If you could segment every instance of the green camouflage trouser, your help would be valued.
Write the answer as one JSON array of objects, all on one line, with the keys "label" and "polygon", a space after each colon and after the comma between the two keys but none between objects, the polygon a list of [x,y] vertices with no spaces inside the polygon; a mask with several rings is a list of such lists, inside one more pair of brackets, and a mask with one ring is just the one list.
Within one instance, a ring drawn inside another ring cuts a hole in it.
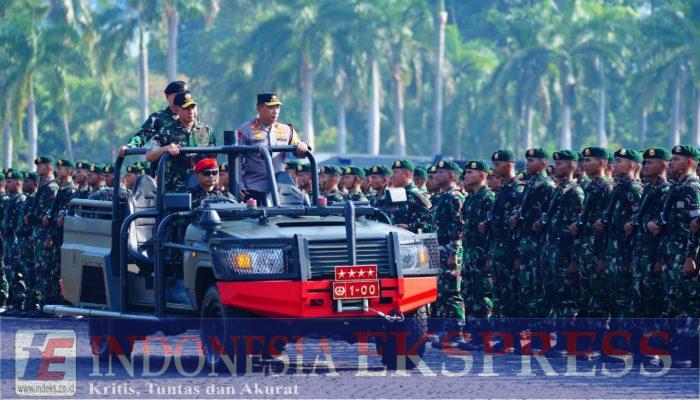
[{"label": "green camouflage trouser", "polygon": [[17,270],[13,272],[13,280],[11,288],[12,302],[17,307],[22,308],[26,305],[27,293],[29,283],[28,279],[33,278],[33,242],[30,237],[17,237],[13,247],[14,257],[15,262],[12,268]]},{"label": "green camouflage trouser", "polygon": [[492,295],[493,287],[491,275],[484,272],[483,268],[484,260],[470,262],[465,262],[465,266],[462,270],[462,278],[461,291],[465,306],[466,315],[476,318],[488,318],[492,316],[493,310],[493,306]]},{"label": "green camouflage trouser", "polygon": [[491,263],[491,272],[493,279],[493,292],[495,309],[495,313],[499,316],[513,316],[517,309],[514,303],[517,297],[517,284],[518,274],[514,271],[513,264],[514,260],[512,248],[505,248],[504,245],[500,245],[492,250],[490,255]]},{"label": "green camouflage trouser", "polygon": [[535,251],[521,251],[520,259],[521,264],[517,274],[518,279],[517,286],[518,291],[514,306],[517,306],[515,317],[528,318],[546,316],[546,310],[543,306],[544,298],[544,290],[542,286],[543,278],[541,268],[541,258],[539,252]]},{"label": "green camouflage trouser", "polygon": [[569,255],[565,254],[561,254],[557,239],[556,243],[548,242],[545,247],[544,256],[545,256],[547,265],[544,282],[547,301],[551,306],[551,311],[550,316],[560,318],[571,318],[579,311],[578,284],[578,274],[568,274],[568,267],[571,259]]},{"label": "green camouflage trouser", "polygon": [[60,287],[59,283],[60,275],[60,270],[54,261],[56,257],[55,253],[58,249],[54,246],[48,249],[44,247],[44,242],[48,236],[43,229],[35,229],[34,242],[34,252],[35,272],[36,278],[32,290],[37,297],[40,307],[54,301],[60,297]]},{"label": "green camouflage trouser", "polygon": [[3,260],[0,260],[0,306],[6,305],[9,298],[9,285],[5,268],[5,264]]},{"label": "green camouflage trouser", "polygon": [[638,289],[639,299],[637,309],[639,314],[644,317],[649,318],[654,318],[665,317],[667,308],[666,301],[666,289],[668,278],[668,274],[664,272],[656,274],[652,271],[656,262],[655,252],[645,251],[645,246],[639,246],[641,247],[635,256],[634,266],[635,280],[638,285]]},{"label": "green camouflage trouser", "polygon": [[624,254],[610,254],[606,259],[606,280],[609,296],[610,312],[614,317],[629,318],[638,317],[635,306],[638,303],[639,295],[637,291],[639,286],[635,280],[636,277],[629,265],[628,260]]},{"label": "green camouflage trouser", "polygon": [[682,263],[680,267],[675,267],[669,271],[668,277],[669,285],[667,290],[669,311],[668,313],[670,317],[688,317],[697,318],[700,314],[700,277],[697,269],[692,273],[688,275],[682,273]]},{"label": "green camouflage trouser", "polygon": [[[464,311],[464,302],[460,290],[462,262],[462,249],[459,248],[456,258],[456,267],[447,266],[447,262],[452,250],[446,246],[440,246],[440,250],[441,273],[438,279],[438,296],[436,304],[437,311],[437,315],[442,318],[456,318],[462,322],[465,320]],[[451,271],[455,271],[457,275],[452,275]]]}]

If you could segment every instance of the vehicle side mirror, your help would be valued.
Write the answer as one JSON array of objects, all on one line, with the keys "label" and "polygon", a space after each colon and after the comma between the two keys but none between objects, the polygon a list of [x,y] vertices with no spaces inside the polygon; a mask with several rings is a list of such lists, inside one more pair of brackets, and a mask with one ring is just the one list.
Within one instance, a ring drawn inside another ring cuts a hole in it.
[{"label": "vehicle side mirror", "polygon": [[192,211],[192,202],[190,193],[168,193],[164,195],[164,207],[165,211],[171,212]]},{"label": "vehicle side mirror", "polygon": [[386,190],[388,202],[393,205],[402,204],[407,202],[407,194],[405,188],[387,188]]}]

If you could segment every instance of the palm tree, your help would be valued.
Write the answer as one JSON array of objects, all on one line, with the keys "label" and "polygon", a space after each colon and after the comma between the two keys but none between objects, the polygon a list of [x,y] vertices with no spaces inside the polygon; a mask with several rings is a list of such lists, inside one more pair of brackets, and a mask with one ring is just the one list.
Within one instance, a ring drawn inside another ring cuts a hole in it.
[{"label": "palm tree", "polygon": [[148,40],[153,26],[160,18],[161,9],[157,2],[144,0],[120,0],[109,8],[105,9],[96,20],[96,29],[101,33],[100,38],[102,48],[112,50],[105,56],[110,60],[120,57],[128,56],[129,46],[135,35],[138,49],[139,103],[139,115],[141,120],[145,120],[149,114],[148,96],[149,92]]},{"label": "palm tree", "polygon": [[433,94],[433,111],[434,115],[433,130],[433,154],[442,154],[442,129],[443,107],[443,76],[445,45],[445,30],[448,14],[444,9],[444,0],[438,0],[436,3],[435,17],[436,41],[436,49],[434,62],[435,68],[435,78]]},{"label": "palm tree", "polygon": [[[27,140],[28,146],[26,161],[30,169],[34,167],[33,162],[37,155],[38,127],[35,92],[35,76],[47,60],[42,58],[46,54],[42,47],[49,38],[43,35],[45,29],[42,24],[46,17],[49,8],[42,5],[38,6],[29,0],[15,3],[5,10],[8,19],[4,20],[0,37],[0,47],[6,50],[9,57],[7,74],[7,80],[0,87],[6,95],[6,101],[12,105],[19,105],[16,110],[11,111],[5,110],[6,118],[11,114],[17,115],[18,127],[22,118],[24,108],[26,107]],[[11,148],[11,141],[7,141],[7,146]],[[8,156],[6,160],[12,159]]]},{"label": "palm tree", "polygon": [[188,1],[176,0],[162,0],[163,10],[167,27],[166,71],[166,76],[169,83],[177,79],[177,59],[178,47],[179,27],[181,11],[187,14],[201,16],[205,16],[205,27],[210,28],[213,24],[216,17],[220,9],[219,0]]},{"label": "palm tree", "polygon": [[[642,26],[646,36],[652,39],[648,46],[648,53],[644,59],[649,60],[642,66],[642,85],[646,87],[650,98],[655,98],[663,91],[671,88],[672,117],[671,122],[671,134],[669,138],[670,147],[681,142],[681,108],[683,89],[686,82],[690,81],[696,89],[700,86],[700,75],[697,71],[700,61],[700,57],[697,53],[694,43],[700,40],[700,25],[698,21],[700,14],[700,5],[696,2],[689,3],[683,2],[666,3],[655,9]],[[700,145],[700,124],[694,123],[693,141],[696,145]],[[697,119],[700,115],[700,99],[694,95],[693,104],[693,112]]]}]

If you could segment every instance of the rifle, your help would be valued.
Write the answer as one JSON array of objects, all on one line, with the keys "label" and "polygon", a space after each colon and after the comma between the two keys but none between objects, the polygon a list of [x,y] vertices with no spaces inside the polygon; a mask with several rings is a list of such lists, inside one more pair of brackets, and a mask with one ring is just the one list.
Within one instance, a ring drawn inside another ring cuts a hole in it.
[{"label": "rifle", "polygon": [[659,216],[659,221],[658,225],[663,228],[669,223],[666,219],[672,203],[672,199],[674,194],[674,190],[676,186],[675,182],[671,186],[664,200],[664,204],[663,205],[662,210]]},{"label": "rifle", "polygon": [[614,210],[614,208],[617,202],[619,195],[620,184],[614,187],[611,197],[606,207],[601,216],[601,221],[605,226],[603,232],[597,231],[594,236],[594,244],[593,246],[595,254],[600,254],[600,252],[604,250],[602,247],[607,241],[607,226],[609,223],[609,219]]},{"label": "rifle", "polygon": [[639,210],[634,215],[632,219],[631,224],[635,231],[630,235],[628,235],[627,242],[627,247],[629,251],[634,251],[639,233],[638,230],[641,224],[642,217],[646,214],[649,203],[653,193],[657,187],[666,181],[662,181],[651,185],[649,191],[645,193],[641,201]]}]

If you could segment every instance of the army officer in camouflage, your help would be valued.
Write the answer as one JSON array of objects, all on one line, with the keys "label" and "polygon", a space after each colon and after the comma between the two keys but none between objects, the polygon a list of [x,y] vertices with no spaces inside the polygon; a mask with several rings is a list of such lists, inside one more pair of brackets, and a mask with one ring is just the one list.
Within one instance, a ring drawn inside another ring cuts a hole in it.
[{"label": "army officer in camouflage", "polygon": [[417,233],[421,232],[426,233],[432,232],[431,202],[427,197],[413,182],[413,178],[415,166],[413,162],[409,160],[396,160],[392,166],[392,181],[396,187],[403,187],[406,191],[406,203],[400,204],[395,209],[388,210],[393,224],[401,228]]},{"label": "army officer in camouflage", "polygon": [[128,143],[119,149],[120,156],[124,157],[124,151],[129,148],[145,146],[160,129],[178,120],[177,107],[174,103],[174,99],[177,93],[188,90],[188,86],[186,82],[182,81],[173,81],[166,86],[164,93],[169,106],[150,115],[137,132],[133,136]]},{"label": "army officer in camouflage", "polygon": [[440,161],[437,166],[437,171],[435,179],[440,191],[440,195],[433,206],[432,224],[436,233],[439,247],[441,272],[438,279],[437,315],[444,318],[449,318],[459,326],[463,324],[465,319],[464,310],[464,302],[460,290],[463,252],[462,245],[462,238],[464,222],[461,213],[461,209],[464,202],[464,196],[457,183],[462,171],[457,164],[451,161]]},{"label": "army officer in camouflage", "polygon": [[146,160],[152,163],[157,162],[166,151],[174,157],[168,161],[165,179],[167,192],[184,192],[186,188],[186,181],[196,161],[201,158],[194,155],[180,155],[179,147],[203,147],[217,145],[211,127],[200,122],[196,117],[197,113],[196,102],[191,93],[187,91],[183,91],[176,94],[174,100],[178,116],[178,120],[163,128],[151,139],[147,146],[149,149],[146,155]]},{"label": "army officer in camouflage", "polygon": [[[299,158],[304,157],[306,152],[310,149],[308,145],[300,140],[293,126],[278,121],[281,105],[283,104],[276,93],[257,94],[257,107],[258,115],[251,121],[240,126],[237,131],[238,144],[249,146],[269,146],[292,145],[296,146],[297,150],[294,155]],[[242,157],[242,166],[239,170],[239,179],[241,194],[246,200],[250,198],[257,200],[259,204],[263,204],[269,189],[268,179],[264,159],[260,154],[247,154]],[[286,153],[273,154],[273,173],[285,170]]]}]

